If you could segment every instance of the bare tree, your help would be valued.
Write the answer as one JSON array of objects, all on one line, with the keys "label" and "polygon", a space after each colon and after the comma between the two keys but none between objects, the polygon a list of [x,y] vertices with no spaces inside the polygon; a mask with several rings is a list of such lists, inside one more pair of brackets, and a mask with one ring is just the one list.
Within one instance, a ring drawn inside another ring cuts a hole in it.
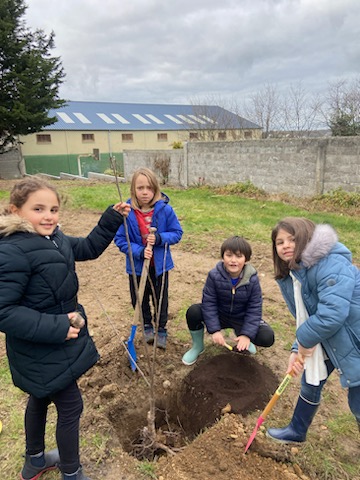
[{"label": "bare tree", "polygon": [[331,128],[333,135],[360,135],[360,77],[359,77],[351,81],[344,79],[329,84],[329,87],[325,99],[323,114],[327,125]]},{"label": "bare tree", "polygon": [[313,96],[305,89],[301,81],[300,81],[295,84],[291,84],[287,95],[285,95],[283,102],[279,109],[280,113],[279,117],[280,129],[283,130],[292,132],[296,135],[302,134],[300,135],[308,134],[312,131],[320,126],[320,116],[322,103],[319,97]]},{"label": "bare tree", "polygon": [[263,131],[263,135],[266,139],[272,130],[276,130],[278,128],[280,107],[280,97],[276,85],[266,84],[260,91],[253,94],[244,106],[244,112],[249,119],[262,127]]}]

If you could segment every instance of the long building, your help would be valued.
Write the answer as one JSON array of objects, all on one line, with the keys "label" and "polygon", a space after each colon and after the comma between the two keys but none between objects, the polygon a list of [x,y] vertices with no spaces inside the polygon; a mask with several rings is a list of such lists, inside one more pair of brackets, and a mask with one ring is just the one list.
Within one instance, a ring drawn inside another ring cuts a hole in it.
[{"label": "long building", "polygon": [[143,104],[131,103],[83,102],[71,101],[64,106],[49,112],[49,117],[56,119],[55,123],[46,127],[40,132],[21,137],[22,153],[25,163],[26,174],[45,173],[58,176],[61,172],[84,176],[90,171],[103,173],[113,164],[110,159],[116,162],[117,168],[121,171],[124,150],[167,150],[181,147],[185,142],[202,141],[229,141],[261,138],[262,132],[261,127],[223,108],[216,106],[192,105]]}]

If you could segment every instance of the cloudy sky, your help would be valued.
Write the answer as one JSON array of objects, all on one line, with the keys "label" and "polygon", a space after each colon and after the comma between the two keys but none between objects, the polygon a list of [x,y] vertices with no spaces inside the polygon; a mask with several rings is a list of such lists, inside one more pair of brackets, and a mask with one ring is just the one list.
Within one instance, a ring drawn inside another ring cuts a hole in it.
[{"label": "cloudy sky", "polygon": [[74,0],[26,0],[28,7],[24,19],[29,29],[42,28],[47,34],[54,30],[56,47],[53,54],[61,57],[66,77],[60,91],[62,98],[75,101],[109,101],[137,103],[186,103],[213,98],[231,99],[239,103],[271,83],[281,90],[300,82],[307,91],[323,94],[332,80],[360,78],[360,0]]}]

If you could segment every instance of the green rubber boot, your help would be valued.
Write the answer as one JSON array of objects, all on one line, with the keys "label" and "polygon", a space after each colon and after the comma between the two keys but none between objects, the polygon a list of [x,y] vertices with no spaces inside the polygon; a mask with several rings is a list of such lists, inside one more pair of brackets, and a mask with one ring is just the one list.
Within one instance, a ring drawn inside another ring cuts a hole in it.
[{"label": "green rubber boot", "polygon": [[185,353],[183,357],[182,356],[182,361],[185,365],[189,366],[195,363],[198,357],[204,350],[204,329],[202,328],[201,330],[191,331],[190,332],[192,338],[193,344],[191,349]]}]

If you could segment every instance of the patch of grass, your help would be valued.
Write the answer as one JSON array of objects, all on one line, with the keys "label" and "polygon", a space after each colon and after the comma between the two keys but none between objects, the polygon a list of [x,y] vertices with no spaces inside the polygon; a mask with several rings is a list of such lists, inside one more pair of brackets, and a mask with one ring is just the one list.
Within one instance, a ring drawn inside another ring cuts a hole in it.
[{"label": "patch of grass", "polygon": [[96,465],[100,464],[103,461],[109,456],[108,447],[110,436],[102,434],[98,432],[92,433],[94,434],[83,436],[85,435],[80,435],[80,452],[83,447],[87,447],[91,449],[91,451],[96,451],[92,456]]},{"label": "patch of grass", "polygon": [[145,460],[140,463],[137,468],[138,468],[139,472],[145,476],[150,477],[148,478],[156,479],[157,477],[155,471],[156,467],[155,463],[150,462]]},{"label": "patch of grass", "polygon": [[329,207],[336,207],[348,209],[353,207],[360,208],[360,193],[352,192],[347,192],[341,188],[337,188],[327,193],[313,197],[312,202],[315,204],[321,204],[325,205]]},{"label": "patch of grass", "polygon": [[[17,388],[13,386],[11,376],[6,357],[0,359],[0,382],[1,386],[0,393],[0,403],[1,407],[0,414],[3,425],[3,429],[0,435],[0,458],[1,472],[4,478],[11,479],[18,478],[23,465],[23,457],[25,450],[24,423],[24,414],[27,396]],[[50,449],[56,447],[55,438],[55,409],[50,406],[47,425],[46,429],[47,445]],[[53,476],[49,476],[48,480],[58,478],[58,474]],[[5,342],[1,333],[0,342]]]}]

